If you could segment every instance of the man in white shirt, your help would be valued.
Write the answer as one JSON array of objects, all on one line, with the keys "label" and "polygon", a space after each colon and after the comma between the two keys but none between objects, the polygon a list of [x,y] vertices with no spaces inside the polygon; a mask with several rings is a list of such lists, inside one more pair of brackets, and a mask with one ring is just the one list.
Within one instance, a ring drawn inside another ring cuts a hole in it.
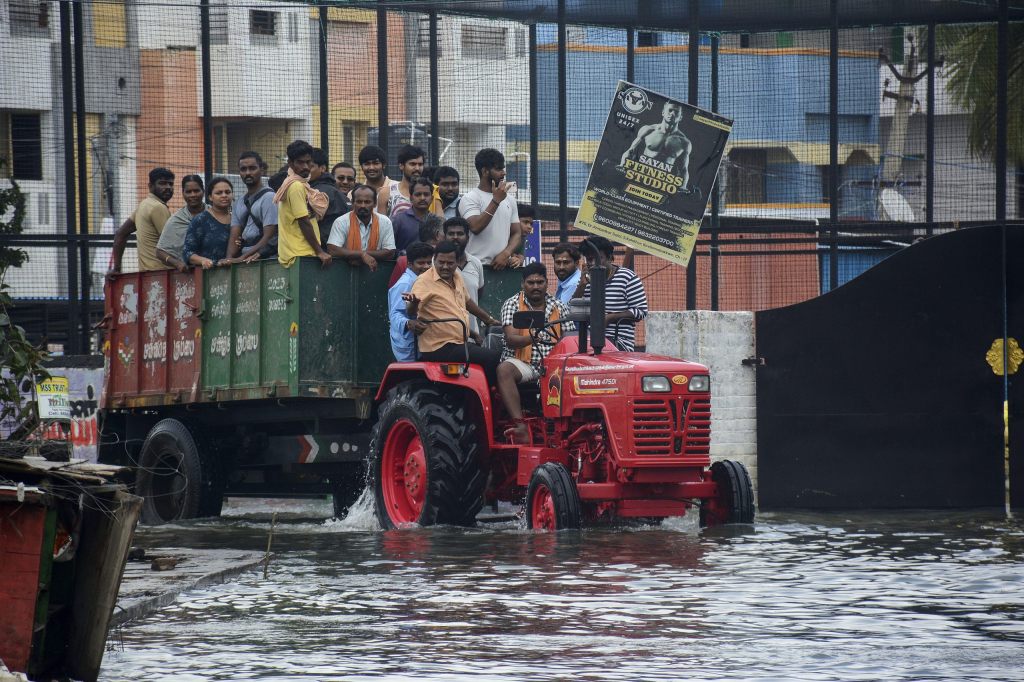
[{"label": "man in white shirt", "polygon": [[357,185],[352,191],[352,210],[336,219],[331,229],[327,244],[327,252],[332,256],[346,259],[353,267],[366,266],[372,271],[376,271],[379,260],[392,260],[395,255],[395,240],[391,221],[374,210],[377,200],[377,193],[373,188],[365,185]]},{"label": "man in white shirt", "polygon": [[496,271],[522,264],[522,256],[514,254],[522,238],[516,202],[514,197],[509,196],[505,179],[505,160],[501,152],[492,148],[485,148],[476,153],[475,164],[480,180],[479,184],[460,199],[459,211],[469,224],[471,233],[466,251],[480,259],[483,264],[490,264]]}]

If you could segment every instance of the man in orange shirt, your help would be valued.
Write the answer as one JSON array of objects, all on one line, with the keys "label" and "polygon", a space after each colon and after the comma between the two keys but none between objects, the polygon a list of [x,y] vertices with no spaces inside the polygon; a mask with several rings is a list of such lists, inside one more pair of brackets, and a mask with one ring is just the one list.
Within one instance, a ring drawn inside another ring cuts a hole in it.
[{"label": "man in orange shirt", "polygon": [[425,322],[436,319],[455,318],[463,322],[428,323],[417,339],[421,360],[433,362],[465,362],[467,349],[470,363],[482,365],[489,384],[496,383],[496,372],[501,353],[475,345],[467,343],[469,312],[488,325],[498,325],[499,321],[479,307],[467,294],[466,288],[457,264],[457,245],[450,241],[441,241],[436,248],[433,266],[417,278],[410,291],[402,295],[407,304],[407,316]]}]

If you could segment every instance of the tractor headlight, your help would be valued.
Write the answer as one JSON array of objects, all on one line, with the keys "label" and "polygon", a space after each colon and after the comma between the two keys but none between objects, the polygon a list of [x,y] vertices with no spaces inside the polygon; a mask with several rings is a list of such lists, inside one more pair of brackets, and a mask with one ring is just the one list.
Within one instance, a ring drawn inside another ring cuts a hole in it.
[{"label": "tractor headlight", "polygon": [[653,375],[655,376],[644,376],[642,379],[642,390],[645,392],[671,392],[671,384],[667,376]]},{"label": "tractor headlight", "polygon": [[689,384],[689,392],[707,392],[709,389],[710,380],[708,375],[695,375],[690,377],[688,384]]}]

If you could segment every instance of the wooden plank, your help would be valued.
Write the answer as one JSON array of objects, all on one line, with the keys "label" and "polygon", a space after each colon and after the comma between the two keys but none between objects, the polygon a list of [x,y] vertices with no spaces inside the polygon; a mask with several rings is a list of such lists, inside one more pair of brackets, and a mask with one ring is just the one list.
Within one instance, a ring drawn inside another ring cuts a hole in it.
[{"label": "wooden plank", "polygon": [[110,620],[115,605],[129,550],[141,509],[143,499],[120,490],[111,496],[110,507],[117,507],[111,514],[103,514],[89,508],[83,512],[82,541],[78,548],[72,633],[67,650],[65,672],[69,677],[88,682],[96,680],[100,669]]}]

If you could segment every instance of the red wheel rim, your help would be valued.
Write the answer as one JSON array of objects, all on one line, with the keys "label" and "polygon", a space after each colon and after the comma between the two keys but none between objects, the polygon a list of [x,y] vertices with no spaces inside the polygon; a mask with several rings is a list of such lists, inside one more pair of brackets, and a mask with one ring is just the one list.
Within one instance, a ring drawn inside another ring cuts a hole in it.
[{"label": "red wheel rim", "polygon": [[538,484],[535,490],[531,505],[530,513],[532,527],[536,529],[551,530],[556,530],[556,516],[554,500],[548,487],[543,484]]},{"label": "red wheel rim", "polygon": [[427,466],[423,445],[415,427],[408,419],[401,419],[392,426],[384,444],[381,467],[381,483],[384,502],[389,516],[395,524],[417,523],[421,515],[426,495],[427,481]]}]

